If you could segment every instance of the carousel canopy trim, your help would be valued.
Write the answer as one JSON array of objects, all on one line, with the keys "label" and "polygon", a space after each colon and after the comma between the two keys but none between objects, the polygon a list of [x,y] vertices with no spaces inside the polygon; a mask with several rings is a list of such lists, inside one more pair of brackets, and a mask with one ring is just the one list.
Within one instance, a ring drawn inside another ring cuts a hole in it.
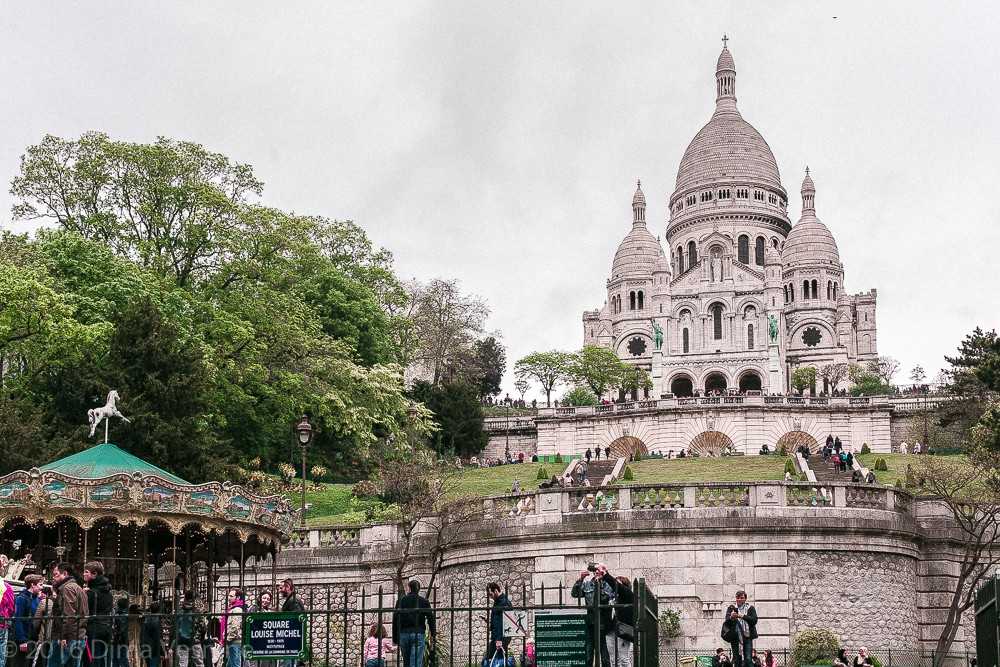
[{"label": "carousel canopy trim", "polygon": [[79,479],[95,479],[107,477],[117,474],[130,474],[151,475],[181,485],[190,485],[190,483],[109,443],[104,443],[89,448],[85,450],[42,466],[39,470],[57,472]]}]

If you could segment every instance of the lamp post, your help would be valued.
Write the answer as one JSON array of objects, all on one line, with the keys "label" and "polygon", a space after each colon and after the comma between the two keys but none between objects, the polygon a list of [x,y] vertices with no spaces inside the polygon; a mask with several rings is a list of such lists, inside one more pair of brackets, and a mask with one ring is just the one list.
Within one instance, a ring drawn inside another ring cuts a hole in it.
[{"label": "lamp post", "polygon": [[294,427],[301,452],[302,462],[302,468],[301,475],[302,479],[301,494],[301,502],[300,523],[301,527],[305,528],[306,524],[305,512],[306,508],[305,497],[306,499],[306,454],[307,448],[313,437],[314,430],[307,415],[303,415]]}]

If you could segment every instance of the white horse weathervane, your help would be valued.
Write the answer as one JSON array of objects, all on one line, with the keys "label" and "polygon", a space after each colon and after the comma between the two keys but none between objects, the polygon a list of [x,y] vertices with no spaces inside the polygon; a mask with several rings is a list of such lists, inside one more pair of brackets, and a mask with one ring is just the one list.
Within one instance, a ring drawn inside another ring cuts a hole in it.
[{"label": "white horse weathervane", "polygon": [[90,437],[93,437],[96,429],[102,420],[104,420],[105,428],[105,435],[104,442],[108,443],[108,423],[111,417],[119,417],[126,423],[130,423],[130,420],[123,415],[116,407],[116,402],[120,400],[120,396],[116,390],[112,389],[108,394],[106,404],[102,407],[92,409],[88,410],[88,418],[90,426]]}]

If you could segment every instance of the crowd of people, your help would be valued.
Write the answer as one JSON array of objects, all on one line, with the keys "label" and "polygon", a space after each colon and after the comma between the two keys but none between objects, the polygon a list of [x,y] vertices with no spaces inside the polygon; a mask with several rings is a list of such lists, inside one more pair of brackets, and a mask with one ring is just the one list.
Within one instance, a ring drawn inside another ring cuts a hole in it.
[{"label": "crowd of people", "polygon": [[[5,667],[8,657],[11,667],[158,667],[166,663],[179,667],[242,667],[244,660],[242,639],[244,613],[273,611],[304,612],[292,579],[283,580],[279,592],[283,599],[280,609],[274,604],[270,590],[260,593],[252,604],[248,604],[244,592],[236,587],[228,591],[225,612],[211,616],[192,590],[184,591],[176,610],[170,600],[154,601],[144,610],[124,597],[114,600],[110,582],[99,560],[85,563],[79,576],[73,566],[64,562],[54,564],[49,568],[48,577],[35,573],[24,576],[24,587],[15,593],[8,582],[0,580],[0,666]],[[294,667],[294,661],[284,661],[283,667]],[[262,667],[278,667],[273,663]]]}]

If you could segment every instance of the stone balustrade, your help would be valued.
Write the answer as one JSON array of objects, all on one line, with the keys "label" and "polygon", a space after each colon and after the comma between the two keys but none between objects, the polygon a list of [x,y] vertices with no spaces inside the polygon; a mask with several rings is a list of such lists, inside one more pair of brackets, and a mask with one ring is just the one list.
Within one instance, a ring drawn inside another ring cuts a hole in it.
[{"label": "stone balustrade", "polygon": [[[839,508],[843,510],[878,510],[911,516],[914,498],[908,493],[895,488],[835,482],[720,482],[696,484],[637,484],[617,486],[549,490],[486,498],[482,501],[485,520],[551,524],[585,514],[604,514],[610,521],[655,518],[657,512],[672,512],[674,517],[697,519],[700,512],[722,508],[745,508],[757,517],[791,517],[788,513],[800,509]],[[294,531],[287,549],[386,546],[394,542],[394,526],[317,526]]]},{"label": "stone balustrade", "polygon": [[[729,395],[720,396],[653,399],[592,406],[538,408],[538,419],[556,419],[618,414],[630,414],[665,410],[699,408],[740,407],[782,407],[791,406],[804,408],[833,409],[868,408],[877,407],[894,409],[895,400],[887,396],[861,397],[816,397],[794,396]],[[904,410],[912,410],[911,401],[904,401]]]}]

